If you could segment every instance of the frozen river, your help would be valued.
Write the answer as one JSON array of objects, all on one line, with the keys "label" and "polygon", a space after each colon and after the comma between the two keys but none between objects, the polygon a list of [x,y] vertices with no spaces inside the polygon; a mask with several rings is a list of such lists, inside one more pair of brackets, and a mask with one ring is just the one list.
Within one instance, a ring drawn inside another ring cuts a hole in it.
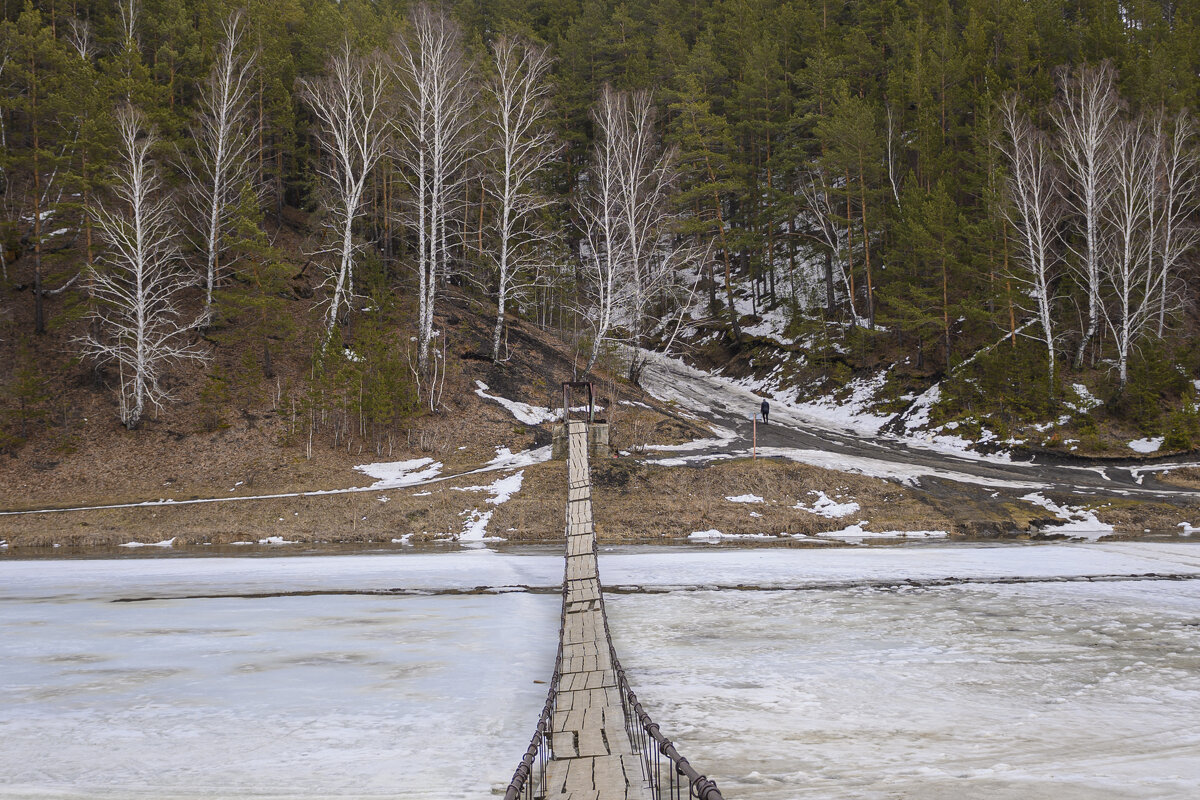
[{"label": "frozen river", "polygon": [[[1145,579],[1148,574],[1200,577],[1200,544],[1115,544],[802,550],[627,550],[601,554],[604,582],[666,592],[610,595],[608,605],[618,649],[644,703],[685,754],[734,798],[1200,798],[1200,579]],[[554,657],[559,598],[522,589],[553,587],[561,577],[561,558],[546,551],[467,552],[305,557],[0,561],[0,798],[481,798],[506,784],[536,722]],[[484,593],[370,595],[341,593],[360,590],[466,590],[490,586]],[[1095,582],[1053,579],[1104,576]]]}]

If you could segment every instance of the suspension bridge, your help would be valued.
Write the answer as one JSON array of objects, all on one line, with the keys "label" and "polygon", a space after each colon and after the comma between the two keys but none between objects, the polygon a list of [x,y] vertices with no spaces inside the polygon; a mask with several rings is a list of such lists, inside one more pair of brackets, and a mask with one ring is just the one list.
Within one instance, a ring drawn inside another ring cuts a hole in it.
[{"label": "suspension bridge", "polygon": [[[567,440],[568,494],[566,508],[566,542],[562,608],[558,651],[546,702],[531,741],[505,794],[505,800],[659,800],[684,797],[705,800],[724,800],[714,781],[699,773],[675,748],[637,700],[613,648],[598,571],[589,464],[589,428],[593,406],[590,384],[564,384],[564,421]],[[569,389],[587,387],[589,421],[569,419]]]}]

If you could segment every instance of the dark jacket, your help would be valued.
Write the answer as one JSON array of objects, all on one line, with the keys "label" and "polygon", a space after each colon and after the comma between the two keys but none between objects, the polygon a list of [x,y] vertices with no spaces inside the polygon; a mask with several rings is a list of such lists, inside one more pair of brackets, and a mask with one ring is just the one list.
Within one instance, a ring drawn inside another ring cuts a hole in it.
[{"label": "dark jacket", "polygon": [[765,418],[768,416],[770,408],[768,401],[764,399],[760,407],[761,414]]}]

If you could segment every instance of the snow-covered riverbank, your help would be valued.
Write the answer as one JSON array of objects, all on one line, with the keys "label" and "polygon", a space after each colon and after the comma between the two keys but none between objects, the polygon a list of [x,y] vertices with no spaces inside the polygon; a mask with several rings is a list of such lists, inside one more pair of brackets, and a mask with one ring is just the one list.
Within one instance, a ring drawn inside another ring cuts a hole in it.
[{"label": "snow-covered riverbank", "polygon": [[[1008,584],[1013,579],[1200,573],[1200,545],[1091,544],[988,547],[934,546],[840,550],[726,550],[633,548],[602,553],[601,574],[608,585],[691,588],[666,594],[610,595],[609,606],[619,650],[644,701],[687,755],[737,797],[781,800],[798,797],[1194,797],[1200,790],[1200,627],[1200,579]],[[507,782],[533,728],[554,657],[558,597],[505,589],[557,585],[563,562],[554,553],[476,551],[452,553],[306,557],[6,561],[0,564],[0,670],[0,798],[478,797]],[[432,596],[324,595],[163,599],[241,593],[472,589],[484,585],[496,593]],[[902,583],[952,578],[998,582],[916,587]],[[711,591],[706,585],[763,586],[767,591]]]}]

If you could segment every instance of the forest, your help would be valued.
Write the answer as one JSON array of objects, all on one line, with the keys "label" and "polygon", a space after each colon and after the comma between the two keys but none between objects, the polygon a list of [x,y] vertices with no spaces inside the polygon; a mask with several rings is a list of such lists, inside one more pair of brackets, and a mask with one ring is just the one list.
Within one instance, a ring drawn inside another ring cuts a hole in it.
[{"label": "forest", "polygon": [[[90,381],[111,393],[114,422],[134,430],[169,404],[187,374],[216,427],[231,396],[268,396],[312,427],[334,416],[371,442],[415,415],[439,412],[452,354],[436,318],[448,292],[486,305],[492,345],[477,357],[505,363],[507,325],[518,318],[558,337],[577,354],[577,372],[614,368],[624,345],[683,348],[711,367],[780,347],[792,354],[798,388],[834,393],[854,376],[882,370],[898,403],[940,381],[939,422],[968,416],[1002,439],[1011,425],[1067,417],[1085,435],[1107,425],[1165,436],[1168,450],[1200,445],[1197,242],[1200,233],[1200,139],[1193,110],[1200,90],[1200,5],[1169,0],[719,0],[466,0],[439,3],[353,0],[4,0],[0,39],[0,411],[0,447],[13,452],[60,416],[53,399],[68,382]],[[763,341],[754,330],[768,314],[783,315],[786,342]],[[285,349],[302,353],[304,366],[281,379],[276,364]],[[640,362],[623,355],[619,369],[636,382]]]}]

